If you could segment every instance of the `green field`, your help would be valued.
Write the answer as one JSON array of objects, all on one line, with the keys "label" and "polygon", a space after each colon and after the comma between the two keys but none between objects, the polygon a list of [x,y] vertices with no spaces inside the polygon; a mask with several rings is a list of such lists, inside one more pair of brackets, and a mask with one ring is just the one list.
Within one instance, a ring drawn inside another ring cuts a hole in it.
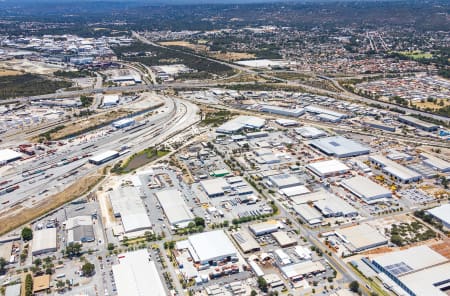
[{"label": "green field", "polygon": [[424,52],[417,50],[415,51],[405,51],[397,52],[397,53],[409,58],[416,60],[421,59],[429,59],[433,58],[433,55],[430,53]]}]

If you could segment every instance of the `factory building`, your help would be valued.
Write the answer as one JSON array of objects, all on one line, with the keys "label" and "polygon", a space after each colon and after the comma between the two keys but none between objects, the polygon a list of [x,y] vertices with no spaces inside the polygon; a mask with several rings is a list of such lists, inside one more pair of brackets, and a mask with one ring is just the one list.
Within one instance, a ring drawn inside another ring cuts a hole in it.
[{"label": "factory building", "polygon": [[434,124],[423,121],[411,116],[399,116],[398,121],[406,124],[423,130],[429,132],[437,131],[439,128],[439,126]]},{"label": "factory building", "polygon": [[115,128],[119,129],[131,126],[135,124],[135,120],[131,118],[126,118],[119,120],[112,123],[112,126]]},{"label": "factory building", "polygon": [[287,108],[276,106],[267,105],[263,105],[260,110],[264,112],[285,116],[295,117],[299,117],[305,113],[305,110],[302,108]]},{"label": "factory building", "polygon": [[344,200],[339,198],[333,194],[327,193],[325,198],[314,202],[314,207],[320,211],[323,216],[327,218],[330,217],[353,217],[358,216],[358,211],[352,206]]},{"label": "factory building", "polygon": [[299,123],[297,121],[288,119],[278,118],[280,119],[275,120],[276,123],[281,126],[286,127],[290,127],[299,125]]},{"label": "factory building", "polygon": [[374,203],[379,202],[392,197],[391,191],[384,187],[380,185],[365,177],[360,176],[356,176],[349,179],[343,180],[340,185],[345,188],[361,199],[365,202],[369,204],[373,204]]},{"label": "factory building", "polygon": [[348,116],[348,115],[331,110],[316,106],[307,106],[306,108],[305,106],[305,111],[309,113],[323,115],[331,116],[329,117],[337,120],[341,120],[349,117]]},{"label": "factory building", "polygon": [[325,272],[326,270],[322,263],[318,261],[306,261],[302,262],[283,266],[280,269],[285,278],[293,282],[301,280],[305,277],[310,275],[314,275]]},{"label": "factory building", "polygon": [[261,247],[257,241],[246,231],[244,230],[238,230],[240,231],[236,231],[231,234],[232,237],[235,241],[244,254],[253,252],[260,251]]},{"label": "factory building", "polygon": [[443,225],[445,227],[450,230],[450,204],[446,204],[427,210],[427,213],[431,215],[436,219],[440,221]]},{"label": "factory building", "polygon": [[216,129],[216,133],[231,134],[236,133],[242,130],[247,129],[255,129],[257,130],[262,128],[265,124],[265,120],[261,118],[252,116],[239,116],[223,124]]},{"label": "factory building", "polygon": [[275,186],[280,189],[283,189],[291,187],[301,186],[302,184],[301,180],[295,175],[287,174],[278,174],[280,175],[275,175],[269,176],[268,180]]},{"label": "factory building", "polygon": [[448,172],[450,172],[450,162],[444,160],[429,154],[425,153],[421,153],[420,156],[421,157],[424,164],[438,171],[443,173]]},{"label": "factory building", "polygon": [[423,177],[418,173],[402,165],[390,160],[385,157],[381,155],[369,155],[369,161],[374,164],[380,167],[385,174],[393,178],[397,181],[405,184],[418,181]]},{"label": "factory building", "polygon": [[23,155],[22,154],[11,149],[2,149],[4,150],[0,150],[0,165],[4,165],[6,164],[22,158]]},{"label": "factory building", "polygon": [[377,121],[371,121],[367,120],[363,122],[363,125],[373,128],[379,129],[391,132],[395,132],[396,128],[396,127],[391,125],[385,124],[381,122]]},{"label": "factory building", "polygon": [[348,172],[349,168],[343,163],[338,160],[325,160],[327,161],[322,161],[308,164],[306,167],[307,168],[315,174],[320,177],[325,178],[327,177],[340,175]]},{"label": "factory building", "polygon": [[93,164],[98,165],[100,165],[118,157],[119,155],[120,154],[116,151],[112,150],[109,150],[95,155],[90,158],[89,159],[88,161]]},{"label": "factory building", "polygon": [[[152,225],[148,216],[144,205],[140,196],[140,193],[138,189],[134,187],[121,187],[115,190],[110,191],[109,195],[114,215],[116,218],[120,218],[122,222],[123,233],[127,234],[135,232],[139,232],[151,230]],[[122,233],[115,233],[116,235],[120,235]]]},{"label": "factory building", "polygon": [[[383,284],[387,285],[399,295],[424,296],[432,295],[435,296],[446,296],[450,287],[450,263],[448,259],[425,245],[423,245],[403,250],[386,253],[372,258],[372,264],[381,272],[377,275],[383,282]],[[392,280],[393,284],[389,285]]]},{"label": "factory building", "polygon": [[191,212],[186,204],[183,196],[181,192],[177,190],[173,189],[162,191],[156,193],[156,196],[169,222],[172,226],[181,228],[185,227],[194,220],[194,216]]},{"label": "factory building", "polygon": [[297,245],[297,240],[291,237],[284,231],[279,231],[272,233],[272,236],[281,248],[290,247],[296,245]]},{"label": "factory building", "polygon": [[335,231],[336,236],[342,240],[346,248],[351,252],[360,252],[382,246],[388,244],[388,239],[381,234],[378,230],[368,224],[359,224],[361,225],[352,226],[345,228],[339,229]]},{"label": "factory building", "polygon": [[67,232],[67,239],[66,243],[68,244],[76,242],[82,243],[95,241],[95,238],[92,218],[89,216],[79,216],[73,217],[68,219],[65,223],[65,228]]},{"label": "factory building", "polygon": [[327,135],[324,131],[314,127],[309,126],[305,126],[305,127],[296,128],[295,131],[296,133],[300,135],[304,138],[313,139],[315,139],[326,136]]},{"label": "factory building", "polygon": [[309,143],[309,145],[316,148],[322,152],[329,156],[335,156],[339,158],[351,157],[370,153],[370,149],[364,146],[359,143],[341,136],[333,136],[319,139],[311,140]]},{"label": "factory building", "polygon": [[280,222],[276,220],[271,220],[267,221],[254,224],[248,225],[249,229],[255,236],[259,236],[272,233],[284,228],[284,225]]},{"label": "factory building", "polygon": [[118,296],[141,296],[150,294],[156,296],[164,296],[168,295],[164,287],[162,280],[159,275],[158,269],[155,263],[151,259],[150,255],[146,249],[120,254],[117,256],[119,263],[112,266],[112,270],[117,290]]},{"label": "factory building", "polygon": [[119,104],[120,98],[118,94],[107,94],[109,95],[104,95],[103,98],[102,103],[102,107],[108,108],[106,107],[111,107],[115,106]]},{"label": "factory building", "polygon": [[56,252],[57,248],[57,228],[46,228],[44,229],[38,230],[33,233],[32,250],[32,255],[35,256],[51,252]]},{"label": "factory building", "polygon": [[293,210],[305,221],[310,225],[315,225],[319,224],[323,221],[323,217],[321,213],[315,208],[305,203],[302,204],[294,205]]},{"label": "factory building", "polygon": [[216,178],[218,179],[213,179],[201,181],[200,184],[203,189],[208,196],[209,198],[217,197],[225,195],[225,192],[230,190],[231,188],[230,184],[223,178]]}]

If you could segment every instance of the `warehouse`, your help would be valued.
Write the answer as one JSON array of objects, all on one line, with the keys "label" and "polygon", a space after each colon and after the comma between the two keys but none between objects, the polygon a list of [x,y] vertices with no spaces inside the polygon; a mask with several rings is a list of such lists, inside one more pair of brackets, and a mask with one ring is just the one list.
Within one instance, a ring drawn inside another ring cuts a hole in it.
[{"label": "warehouse", "polygon": [[90,158],[89,157],[89,162],[96,165],[100,165],[118,157],[119,155],[120,154],[116,151],[112,150],[109,150],[95,155]]},{"label": "warehouse", "polygon": [[300,280],[309,275],[315,275],[326,271],[325,267],[320,263],[322,262],[306,261],[298,263],[287,265],[280,268],[284,276],[288,279],[294,282]]},{"label": "warehouse", "polygon": [[291,196],[290,198],[294,204],[299,205],[299,204],[312,203],[316,201],[325,199],[327,197],[328,193],[328,192],[322,189],[318,191],[304,194],[303,195],[295,196]]},{"label": "warehouse", "polygon": [[334,115],[324,114],[318,114],[316,117],[317,119],[321,121],[335,123],[339,123],[342,119],[340,117],[332,116]]},{"label": "warehouse", "polygon": [[445,228],[450,229],[450,204],[446,204],[427,210],[427,213],[431,215],[442,223]]},{"label": "warehouse", "polygon": [[318,149],[322,152],[329,156],[335,156],[339,158],[349,157],[367,154],[370,152],[370,149],[364,146],[359,143],[341,136],[335,136],[331,137],[328,137],[309,141],[309,145]]},{"label": "warehouse", "polygon": [[450,162],[444,160],[429,154],[425,153],[421,153],[420,156],[423,160],[423,163],[428,166],[436,170],[444,173],[445,172],[450,172]]},{"label": "warehouse", "polygon": [[304,126],[306,127],[297,128],[296,127],[295,132],[300,135],[304,138],[313,139],[315,139],[326,136],[327,134],[323,131],[317,128],[309,126]]},{"label": "warehouse", "polygon": [[395,132],[396,128],[396,127],[391,125],[385,124],[381,122],[377,121],[371,121],[367,120],[363,122],[363,125],[368,126],[372,128],[375,128],[391,132]]},{"label": "warehouse", "polygon": [[336,120],[341,120],[347,118],[348,116],[349,115],[345,114],[333,111],[334,110],[325,109],[320,107],[314,106],[307,106],[306,108],[305,106],[305,111],[309,113],[315,114],[332,116],[332,117],[338,119]]},{"label": "warehouse", "polygon": [[343,174],[348,172],[349,168],[343,163],[338,160],[325,160],[327,161],[322,161],[308,164],[306,167],[318,176],[323,178],[326,177],[335,176]]},{"label": "warehouse", "polygon": [[172,226],[176,227],[185,228],[188,224],[194,220],[194,216],[191,212],[186,204],[183,196],[181,192],[175,189],[171,189],[169,190],[161,191],[156,193],[156,196],[169,222]]},{"label": "warehouse", "polygon": [[233,258],[237,257],[238,252],[232,243],[223,230],[217,230],[208,232],[200,233],[189,236],[188,241],[190,246],[189,251],[194,261],[201,264],[210,264],[210,265],[214,262],[225,260],[230,260]]},{"label": "warehouse", "polygon": [[280,119],[275,120],[275,122],[279,125],[284,127],[288,127],[297,126],[299,123],[297,121],[293,120],[280,118]]},{"label": "warehouse", "polygon": [[226,193],[225,192],[230,190],[230,184],[223,178],[216,178],[218,179],[213,179],[201,181],[200,184],[203,189],[210,198],[222,196]]},{"label": "warehouse", "polygon": [[300,186],[296,186],[284,188],[280,190],[280,193],[287,197],[290,197],[305,194],[310,193],[310,191],[307,187],[303,185],[298,185]]},{"label": "warehouse", "polygon": [[260,110],[264,112],[285,116],[295,117],[299,117],[305,113],[305,110],[302,108],[287,108],[276,106],[267,105],[263,105]]},{"label": "warehouse", "polygon": [[372,155],[368,157],[371,163],[381,167],[383,172],[387,175],[394,178],[396,181],[407,184],[408,183],[419,181],[422,177],[420,174],[408,168],[393,161],[388,159],[381,155]]},{"label": "warehouse", "polygon": [[252,116],[239,116],[223,124],[216,129],[216,132],[219,133],[229,134],[236,133],[244,129],[260,129],[265,125],[265,121],[264,119]]},{"label": "warehouse", "polygon": [[76,242],[83,243],[87,242],[91,242],[95,240],[92,217],[88,216],[76,216],[78,217],[69,218],[65,223],[65,228],[67,232],[67,244]]},{"label": "warehouse", "polygon": [[119,129],[131,126],[135,124],[135,120],[131,118],[126,118],[113,122],[112,126],[115,128]]},{"label": "warehouse", "polygon": [[147,231],[151,229],[152,225],[148,216],[144,205],[141,199],[139,190],[134,187],[121,187],[117,189],[110,192],[109,194],[113,211],[115,217],[120,217],[121,219],[124,233],[130,233],[140,231]]},{"label": "warehouse", "polygon": [[32,249],[32,255],[35,256],[51,252],[56,252],[57,248],[57,228],[46,228],[44,229],[35,231],[33,234]]},{"label": "warehouse", "polygon": [[447,258],[436,252],[426,245],[423,245],[403,250],[391,252],[372,258],[372,264],[408,294],[412,296],[426,296],[430,295],[437,296],[446,296],[450,285],[450,263]]},{"label": "warehouse", "polygon": [[259,236],[269,234],[277,231],[280,229],[284,228],[283,224],[280,222],[276,220],[270,220],[268,221],[262,222],[254,224],[252,224],[248,226],[250,230],[255,236]]},{"label": "warehouse", "polygon": [[410,116],[399,116],[398,121],[406,124],[423,130],[429,132],[437,131],[439,128],[439,126],[431,123],[425,122],[414,117]]},{"label": "warehouse", "polygon": [[307,204],[300,204],[298,205],[294,205],[293,208],[296,213],[305,221],[310,225],[313,225],[320,224],[323,220],[322,214],[319,211],[312,207]]},{"label": "warehouse", "polygon": [[329,217],[353,217],[358,216],[358,211],[352,206],[344,200],[339,198],[333,194],[328,193],[325,199],[319,200],[314,203],[314,207],[320,211],[324,217],[328,218]]},{"label": "warehouse", "polygon": [[290,237],[285,231],[279,231],[272,233],[272,235],[273,237],[279,245],[283,248],[293,246],[297,244],[297,240],[294,240],[296,239]]},{"label": "warehouse", "polygon": [[261,247],[257,241],[246,231],[244,230],[240,230],[232,233],[231,235],[244,254],[253,252],[260,251]]},{"label": "warehouse", "polygon": [[11,149],[2,149],[4,150],[0,150],[0,165],[3,165],[14,161],[22,158],[22,154]]},{"label": "warehouse", "polygon": [[110,94],[108,95],[104,95],[102,105],[104,107],[109,107],[116,106],[119,102],[119,95],[115,94]]},{"label": "warehouse", "polygon": [[336,236],[340,238],[343,242],[345,247],[351,252],[360,252],[385,245],[388,243],[387,238],[382,235],[378,230],[371,226],[367,224],[361,224],[359,225],[353,226],[336,230],[335,232]]},{"label": "warehouse", "polygon": [[150,259],[151,257],[146,249],[135,251],[118,255],[119,263],[112,266],[112,270],[117,290],[118,296],[141,296],[148,295],[151,290],[151,295],[160,296],[164,296],[168,295],[160,278],[156,264]]},{"label": "warehouse", "polygon": [[345,188],[361,199],[365,202],[369,204],[376,203],[392,197],[391,191],[384,187],[380,185],[365,177],[360,176],[356,176],[349,179],[347,179],[341,182],[341,186]]},{"label": "warehouse", "polygon": [[268,178],[270,182],[278,188],[281,189],[303,185],[301,181],[297,176],[289,174],[280,174],[278,175],[273,175]]}]

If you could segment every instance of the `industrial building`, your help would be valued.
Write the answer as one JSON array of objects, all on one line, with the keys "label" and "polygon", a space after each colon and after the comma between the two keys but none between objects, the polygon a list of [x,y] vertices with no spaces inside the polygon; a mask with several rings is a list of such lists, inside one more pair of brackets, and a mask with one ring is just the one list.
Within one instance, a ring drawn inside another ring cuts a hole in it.
[{"label": "industrial building", "polygon": [[162,280],[159,276],[158,270],[156,264],[150,259],[150,255],[146,249],[141,249],[141,250],[120,254],[116,257],[119,259],[119,263],[112,266],[112,270],[117,290],[118,296],[142,296],[147,295],[164,296],[168,295],[164,287]]},{"label": "industrial building", "polygon": [[21,283],[17,283],[19,284],[10,285],[6,286],[4,296],[20,296],[21,294]]},{"label": "industrial building", "polygon": [[445,227],[450,230],[450,204],[446,204],[427,210],[427,213],[431,215],[436,219],[440,221],[443,225]]},{"label": "industrial building", "polygon": [[300,204],[296,205],[293,206],[294,211],[305,221],[310,225],[315,225],[319,224],[323,221],[323,217],[321,213],[316,209],[305,203],[304,204]]},{"label": "industrial building", "polygon": [[240,230],[232,233],[231,235],[237,244],[244,254],[258,251],[262,248],[261,247],[257,241],[248,232],[244,230]]},{"label": "industrial building", "polygon": [[402,183],[409,183],[418,181],[423,177],[418,173],[404,166],[393,161],[388,159],[382,155],[372,155],[368,157],[371,163],[381,167],[382,171],[387,175]]},{"label": "industrial building", "polygon": [[305,113],[305,110],[302,108],[286,108],[277,106],[267,105],[263,105],[260,110],[260,111],[279,115],[286,116],[295,117],[299,117]]},{"label": "industrial building", "polygon": [[316,106],[307,106],[306,108],[305,106],[305,111],[309,113],[315,114],[324,115],[330,116],[338,120],[342,120],[343,119],[348,118],[348,115],[343,113],[336,112],[332,110],[331,110]]},{"label": "industrial building", "polygon": [[396,127],[391,125],[385,124],[381,122],[377,121],[376,121],[367,120],[363,122],[363,125],[373,128],[379,129],[391,132],[395,132],[396,128]]},{"label": "industrial building", "polygon": [[51,252],[56,252],[57,248],[57,228],[46,228],[44,229],[38,230],[33,233],[32,250],[32,255],[35,256]]},{"label": "industrial building", "polygon": [[93,164],[97,165],[101,165],[102,164],[118,157],[119,155],[120,154],[116,151],[112,150],[109,150],[95,155],[90,158],[89,159],[88,161]]},{"label": "industrial building", "polygon": [[361,199],[368,204],[372,204],[378,202],[383,201],[388,198],[392,197],[391,191],[384,187],[380,185],[365,177],[360,176],[356,176],[349,179],[343,180],[340,185],[345,188]]},{"label": "industrial building", "polygon": [[299,124],[297,121],[288,119],[280,118],[274,121],[281,126],[285,127],[289,127],[296,126]]},{"label": "industrial building", "polygon": [[450,162],[444,160],[429,154],[425,153],[421,153],[420,156],[421,157],[424,164],[440,172],[450,172]]},{"label": "industrial building", "polygon": [[227,260],[237,257],[238,252],[223,230],[217,230],[208,232],[200,233],[189,236],[188,240],[186,241],[177,242],[177,248],[186,248],[183,246],[186,246],[190,253],[194,262],[204,265],[220,261]]},{"label": "industrial building", "polygon": [[186,204],[184,198],[182,194],[179,190],[173,189],[162,191],[156,193],[156,196],[170,224],[175,227],[177,226],[182,228],[187,226],[191,222],[194,220],[194,216]]},{"label": "industrial building", "polygon": [[224,195],[226,191],[230,190],[231,187],[229,183],[223,178],[217,178],[215,179],[205,180],[200,182],[201,187],[202,187],[205,192],[210,198],[215,197],[222,196]]},{"label": "industrial building", "polygon": [[299,204],[312,203],[316,201],[321,200],[326,198],[328,194],[328,192],[322,189],[318,191],[289,197],[294,204],[299,205]]},{"label": "industrial building", "polygon": [[310,193],[310,191],[307,187],[303,185],[298,185],[300,186],[296,186],[284,188],[279,190],[280,193],[287,197],[291,197],[305,194]]},{"label": "industrial building", "polygon": [[315,275],[326,271],[325,267],[323,266],[321,262],[317,261],[306,261],[302,262],[283,266],[280,269],[282,273],[285,277],[291,281],[295,282],[300,280],[309,275]]},{"label": "industrial building", "polygon": [[112,123],[112,126],[115,128],[119,129],[131,126],[135,124],[135,120],[131,118],[126,118],[119,120]]},{"label": "industrial building", "polygon": [[316,139],[322,137],[327,136],[326,132],[323,131],[317,128],[309,126],[307,126],[303,127],[297,128],[296,127],[295,132],[300,135],[304,138],[312,139]]},{"label": "industrial building", "polygon": [[372,258],[372,263],[380,272],[378,276],[383,282],[390,282],[384,280],[383,274],[387,276],[388,280],[393,281],[394,285],[390,287],[393,291],[397,291],[397,295],[426,296],[430,295],[437,296],[446,296],[450,287],[450,262],[447,258],[436,252],[426,245],[423,245],[403,250],[386,253]]},{"label": "industrial building", "polygon": [[334,137],[329,137],[312,140],[309,143],[309,145],[316,148],[322,152],[329,156],[335,156],[339,158],[351,157],[370,153],[370,149],[364,146],[359,143],[341,136],[332,136]]},{"label": "industrial building", "polygon": [[320,211],[324,217],[328,218],[329,217],[353,217],[358,216],[358,211],[351,205],[344,200],[334,195],[335,194],[328,193],[325,198],[314,202],[314,207]]},{"label": "industrial building", "polygon": [[366,223],[358,225],[345,228],[339,229],[335,231],[336,236],[340,238],[343,242],[345,247],[351,252],[359,252],[382,246],[388,244],[388,239],[381,234],[378,230]]},{"label": "industrial building", "polygon": [[93,224],[92,218],[89,216],[78,216],[67,219],[65,223],[65,228],[67,232],[67,237],[66,244],[77,242],[81,243],[90,242],[94,241],[95,239]]},{"label": "industrial building", "polygon": [[108,95],[104,95],[103,98],[102,102],[102,106],[106,108],[107,107],[111,107],[115,106],[119,103],[120,99],[120,98],[118,94],[110,94]]},{"label": "industrial building", "polygon": [[283,224],[277,220],[271,220],[263,222],[262,222],[249,225],[249,229],[255,236],[259,236],[272,233],[284,228]]},{"label": "industrial building", "polygon": [[349,169],[345,164],[338,160],[325,160],[327,161],[322,161],[308,164],[306,167],[311,171],[318,176],[323,178],[327,177],[340,175],[348,172],[350,170]]},{"label": "industrial building", "polygon": [[22,154],[11,149],[3,149],[1,150],[0,151],[0,165],[3,165],[14,161],[22,158],[23,155]]},{"label": "industrial building", "polygon": [[265,124],[265,120],[261,118],[252,116],[239,116],[223,124],[216,129],[217,134],[218,133],[231,134],[236,133],[244,129],[261,129]]},{"label": "industrial building", "polygon": [[287,174],[279,174],[277,175],[273,175],[268,178],[271,183],[278,188],[281,189],[303,185],[300,179],[295,175]]},{"label": "industrial building", "polygon": [[139,190],[134,187],[121,187],[110,192],[109,195],[114,215],[116,218],[120,217],[123,228],[123,232],[127,234],[138,231],[147,231],[151,229],[152,225],[148,216],[144,205],[141,199]]},{"label": "industrial building", "polygon": [[414,117],[405,115],[406,116],[399,116],[398,121],[406,124],[423,130],[429,132],[437,131],[439,128],[439,126],[435,124],[429,123],[418,119]]},{"label": "industrial building", "polygon": [[297,244],[297,240],[291,237],[284,231],[279,231],[272,233],[272,235],[273,237],[279,245],[283,248],[293,246]]}]

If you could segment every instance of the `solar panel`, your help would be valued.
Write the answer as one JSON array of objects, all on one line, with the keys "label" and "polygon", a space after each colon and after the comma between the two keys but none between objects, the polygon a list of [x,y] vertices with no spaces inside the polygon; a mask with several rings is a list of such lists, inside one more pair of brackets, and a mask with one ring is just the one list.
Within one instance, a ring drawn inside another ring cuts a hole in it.
[{"label": "solar panel", "polygon": [[403,262],[399,262],[401,263],[398,263],[386,266],[384,268],[390,272],[391,274],[396,275],[396,276],[413,270],[412,268]]}]

